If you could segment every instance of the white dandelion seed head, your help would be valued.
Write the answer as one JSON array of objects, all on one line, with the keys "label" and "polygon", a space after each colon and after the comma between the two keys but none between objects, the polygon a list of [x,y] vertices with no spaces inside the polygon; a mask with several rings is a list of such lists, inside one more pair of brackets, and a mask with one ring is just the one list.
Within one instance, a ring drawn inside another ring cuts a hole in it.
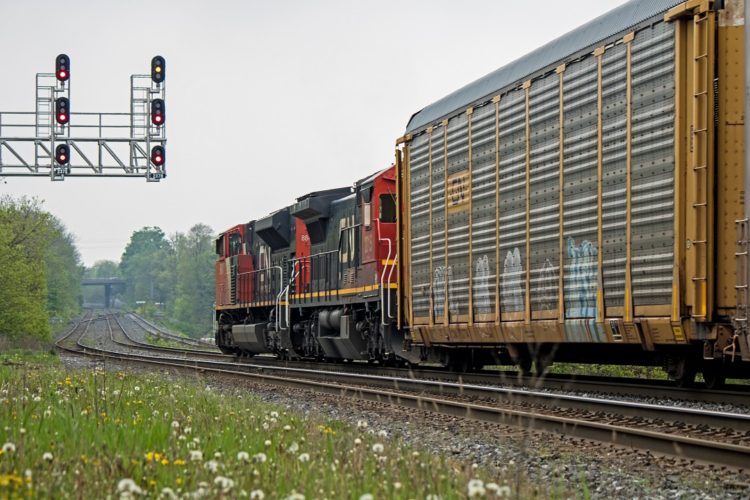
[{"label": "white dandelion seed head", "polygon": [[372,494],[366,493],[359,497],[359,500],[374,500],[374,498]]},{"label": "white dandelion seed head", "polygon": [[486,490],[483,481],[479,479],[471,479],[467,486],[467,493],[469,498],[481,497],[486,494]]},{"label": "white dandelion seed head", "polygon": [[36,402],[40,402],[42,398],[40,396],[36,395],[35,397],[34,395],[33,401]]},{"label": "white dandelion seed head", "polygon": [[202,461],[203,459],[203,455],[202,451],[198,450],[191,450],[190,453],[189,457],[191,461]]},{"label": "white dandelion seed head", "polygon": [[249,453],[248,453],[244,451],[241,451],[237,453],[237,460],[241,462],[248,462],[250,458]]},{"label": "white dandelion seed head", "polygon": [[22,435],[26,434],[26,429],[22,427],[22,428],[19,429],[20,434]]},{"label": "white dandelion seed head", "polygon": [[263,463],[267,461],[267,457],[265,453],[259,452],[254,455],[253,458],[254,461],[259,463]]},{"label": "white dandelion seed head", "polygon": [[303,453],[299,455],[298,460],[301,462],[308,462],[310,459],[310,455],[307,453]]},{"label": "white dandelion seed head", "polygon": [[185,427],[184,429],[184,433],[186,434],[190,434],[192,432],[192,428],[190,427]]},{"label": "white dandelion seed head", "polygon": [[5,453],[12,453],[16,451],[16,447],[14,443],[10,442],[7,442],[3,444],[2,451]]},{"label": "white dandelion seed head", "polygon": [[222,476],[217,476],[214,480],[214,484],[224,493],[229,492],[234,486],[234,482],[232,479]]},{"label": "white dandelion seed head", "polygon": [[295,453],[299,450],[299,446],[297,442],[292,442],[290,446],[288,447],[287,451],[290,453]]},{"label": "white dandelion seed head", "polygon": [[368,425],[367,421],[363,420],[358,420],[357,423],[357,428],[360,429],[365,429],[369,426]]},{"label": "white dandelion seed head", "polygon": [[354,443],[356,445],[361,445],[362,441],[360,438],[355,438]]},{"label": "white dandelion seed head", "polygon": [[375,453],[382,453],[384,450],[384,445],[381,443],[374,443],[372,447],[372,451]]},{"label": "white dandelion seed head", "polygon": [[305,500],[305,496],[302,494],[298,493],[294,490],[290,495],[286,497],[286,500]]},{"label": "white dandelion seed head", "polygon": [[394,481],[393,486],[395,490],[400,490],[402,487],[402,483],[400,482],[395,482]]},{"label": "white dandelion seed head", "polygon": [[214,454],[214,458],[218,460],[222,458],[223,456],[224,455],[220,452],[215,452]]},{"label": "white dandelion seed head", "polygon": [[42,456],[42,458],[44,461],[51,462],[53,461],[53,454],[50,452],[45,452]]},{"label": "white dandelion seed head", "polygon": [[264,444],[266,447],[270,447],[272,444],[271,440],[265,440]]},{"label": "white dandelion seed head", "polygon": [[264,430],[268,430],[270,426],[269,425],[267,422],[264,422],[262,425],[262,426]]},{"label": "white dandelion seed head", "polygon": [[158,498],[161,500],[178,500],[179,497],[175,494],[174,490],[168,487],[166,487],[161,490],[160,496]]},{"label": "white dandelion seed head", "polygon": [[443,498],[436,494],[428,494],[425,498],[425,500],[443,500],[441,499]]},{"label": "white dandelion seed head", "polygon": [[139,494],[142,492],[141,488],[137,485],[133,479],[129,478],[124,478],[119,481],[117,487],[117,492],[121,494],[124,493],[135,494]]},{"label": "white dandelion seed head", "polygon": [[134,391],[139,392],[141,390],[140,386],[136,386],[132,389],[134,389]]},{"label": "white dandelion seed head", "polygon": [[291,426],[289,425],[285,425],[283,428],[284,431],[289,431],[291,430]]},{"label": "white dandelion seed head", "polygon": [[218,471],[219,467],[219,462],[216,462],[218,461],[211,459],[213,460],[210,460],[204,464],[204,467],[212,473],[216,473]]},{"label": "white dandelion seed head", "polygon": [[388,434],[387,431],[383,430],[381,430],[376,434],[380,437],[384,437],[383,438],[387,437]]},{"label": "white dandelion seed head", "polygon": [[264,500],[265,496],[265,494],[263,490],[257,489],[251,491],[249,497],[252,500]]},{"label": "white dandelion seed head", "polygon": [[174,429],[179,429],[180,425],[181,424],[177,421],[175,420],[171,422],[171,427]]}]

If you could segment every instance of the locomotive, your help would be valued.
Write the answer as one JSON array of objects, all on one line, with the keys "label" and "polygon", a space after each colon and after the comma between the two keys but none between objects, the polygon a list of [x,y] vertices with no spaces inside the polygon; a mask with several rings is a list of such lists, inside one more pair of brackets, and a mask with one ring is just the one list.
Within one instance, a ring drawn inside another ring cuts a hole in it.
[{"label": "locomotive", "polygon": [[690,384],[700,371],[708,385],[720,385],[727,376],[750,377],[749,284],[750,232],[744,199],[744,9],[742,0],[633,0],[413,114],[397,144],[395,165],[349,187],[311,193],[263,219],[231,228],[217,239],[216,340],[224,352],[326,359],[441,363],[463,369],[510,362],[542,374],[552,360],[664,366],[673,379]]}]

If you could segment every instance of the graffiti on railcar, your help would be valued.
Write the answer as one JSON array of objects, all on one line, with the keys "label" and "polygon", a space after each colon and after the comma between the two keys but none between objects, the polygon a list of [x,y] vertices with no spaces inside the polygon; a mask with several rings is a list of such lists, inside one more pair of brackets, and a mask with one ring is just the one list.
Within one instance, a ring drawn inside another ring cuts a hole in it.
[{"label": "graffiti on railcar", "polygon": [[509,251],[505,257],[502,278],[502,297],[503,311],[510,312],[523,312],[525,308],[524,301],[525,293],[522,285],[524,284],[523,274],[524,272],[520,250],[516,246],[513,251]]},{"label": "graffiti on railcar", "polygon": [[533,295],[536,299],[537,306],[537,310],[556,310],[558,301],[558,275],[557,268],[549,259],[545,259],[545,262],[542,268],[538,270],[538,277]]},{"label": "graffiti on railcar", "polygon": [[434,269],[433,288],[433,312],[435,317],[439,318],[443,317],[445,310],[445,291],[447,282],[448,294],[448,312],[452,315],[459,315],[458,304],[455,298],[453,286],[453,266],[439,266]]},{"label": "graffiti on railcar", "polygon": [[475,267],[474,292],[476,313],[481,314],[492,314],[490,290],[490,276],[491,274],[488,256],[484,255],[477,260]]},{"label": "graffiti on railcar", "polygon": [[567,257],[565,281],[565,301],[566,317],[573,318],[592,318],[596,316],[597,277],[598,263],[597,257],[599,251],[589,240],[583,240],[578,246],[573,238],[569,237],[567,241]]}]

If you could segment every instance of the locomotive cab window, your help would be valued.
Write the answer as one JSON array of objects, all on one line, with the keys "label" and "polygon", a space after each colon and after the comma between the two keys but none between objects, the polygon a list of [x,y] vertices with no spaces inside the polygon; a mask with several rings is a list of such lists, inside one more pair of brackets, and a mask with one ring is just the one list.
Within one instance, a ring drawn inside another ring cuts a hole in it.
[{"label": "locomotive cab window", "polygon": [[366,231],[371,229],[372,210],[371,203],[368,202],[363,204],[363,220]]},{"label": "locomotive cab window", "polygon": [[215,245],[216,253],[219,257],[223,257],[225,256],[224,249],[224,237],[223,235],[221,236],[215,240]]},{"label": "locomotive cab window", "polygon": [[380,207],[379,220],[384,223],[396,223],[396,206],[395,199],[394,195],[390,194],[384,194],[380,196]]},{"label": "locomotive cab window", "polygon": [[238,233],[233,233],[230,237],[229,243],[230,251],[230,255],[233,256],[240,254],[242,245],[241,239],[241,235]]}]

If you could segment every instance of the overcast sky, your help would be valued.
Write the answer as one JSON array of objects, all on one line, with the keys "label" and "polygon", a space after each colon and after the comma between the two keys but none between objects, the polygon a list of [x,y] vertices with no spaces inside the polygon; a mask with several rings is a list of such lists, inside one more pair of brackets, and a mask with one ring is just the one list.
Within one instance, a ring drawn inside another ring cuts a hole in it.
[{"label": "overcast sky", "polygon": [[198,1],[3,1],[0,17],[0,44],[3,48],[0,111],[34,111],[35,72],[54,72],[54,56],[65,51],[72,59],[72,111],[127,112],[129,105],[129,75],[148,72],[151,57],[159,53],[167,59],[168,178],[158,184],[139,179],[70,179],[53,183],[47,178],[7,178],[0,182],[0,194],[38,196],[74,235],[86,266],[102,259],[119,260],[132,232],[144,226],[160,226],[168,235],[203,222],[218,232],[238,223],[257,219],[312,190],[344,186],[393,163],[395,139],[401,136],[411,115],[430,103],[618,5],[626,0],[529,1],[489,0],[335,1]]}]

